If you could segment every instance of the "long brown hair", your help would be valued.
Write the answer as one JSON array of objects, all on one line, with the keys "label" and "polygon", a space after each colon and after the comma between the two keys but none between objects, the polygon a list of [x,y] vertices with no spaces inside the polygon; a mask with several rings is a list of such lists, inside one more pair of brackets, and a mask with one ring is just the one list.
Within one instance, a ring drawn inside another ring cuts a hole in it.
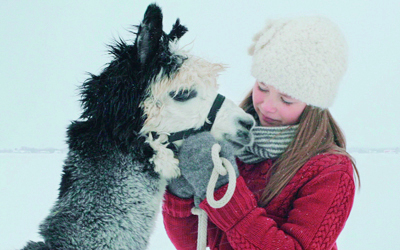
[{"label": "long brown hair", "polygon": [[[300,168],[311,158],[322,153],[330,153],[344,155],[350,158],[355,173],[357,177],[358,185],[360,187],[360,177],[353,158],[346,150],[346,145],[345,136],[332,116],[328,109],[323,109],[307,105],[300,118],[298,130],[294,139],[288,146],[284,153],[282,153],[272,166],[268,174],[269,180],[259,201],[259,206],[266,206],[272,199],[278,195],[289,182]],[[245,111],[257,118],[257,115],[254,109],[252,99],[252,90],[246,97],[240,105]]]}]

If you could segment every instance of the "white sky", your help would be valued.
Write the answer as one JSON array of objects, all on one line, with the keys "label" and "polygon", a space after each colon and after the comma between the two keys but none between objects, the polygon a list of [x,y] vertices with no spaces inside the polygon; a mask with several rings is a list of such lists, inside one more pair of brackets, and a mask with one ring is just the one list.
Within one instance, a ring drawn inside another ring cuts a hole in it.
[{"label": "white sky", "polygon": [[[349,69],[343,81],[334,105],[331,111],[345,132],[349,147],[389,147],[400,146],[399,126],[400,122],[400,48],[400,0],[341,0],[331,1],[309,0],[302,1],[276,0],[218,1],[212,0],[190,1],[165,0],[156,2],[162,7],[164,15],[164,30],[168,32],[178,16],[190,30],[182,39],[181,46],[192,42],[192,53],[212,61],[226,64],[230,67],[219,78],[221,93],[238,102],[250,89],[254,81],[250,74],[251,57],[247,55],[247,49],[254,34],[262,28],[266,19],[306,15],[323,15],[331,19],[341,27],[349,43],[350,53]],[[80,114],[78,87],[87,77],[85,72],[98,73],[109,60],[106,45],[112,43],[113,39],[120,37],[133,40],[134,36],[127,31],[133,25],[139,24],[148,4],[155,1],[93,1],[0,1],[0,82],[0,148],[15,148],[23,146],[64,148],[66,128],[71,120],[77,119]]]}]

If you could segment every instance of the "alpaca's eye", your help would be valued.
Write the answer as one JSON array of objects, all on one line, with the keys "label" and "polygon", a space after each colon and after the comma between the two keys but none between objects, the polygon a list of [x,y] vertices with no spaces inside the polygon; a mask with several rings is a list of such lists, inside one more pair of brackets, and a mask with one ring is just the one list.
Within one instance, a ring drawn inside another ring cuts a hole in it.
[{"label": "alpaca's eye", "polygon": [[197,95],[197,91],[195,90],[180,90],[178,91],[173,91],[169,92],[170,97],[174,99],[176,101],[180,102],[184,102],[191,99],[196,97]]}]

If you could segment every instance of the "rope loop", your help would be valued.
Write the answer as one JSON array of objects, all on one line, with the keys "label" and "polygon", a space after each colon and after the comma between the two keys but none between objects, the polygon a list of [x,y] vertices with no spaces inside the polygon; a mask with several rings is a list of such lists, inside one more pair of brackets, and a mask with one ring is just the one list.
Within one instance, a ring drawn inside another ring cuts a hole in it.
[{"label": "rope loop", "polygon": [[[226,205],[230,200],[233,195],[236,185],[236,174],[235,170],[233,166],[227,159],[222,157],[220,159],[219,154],[222,147],[218,144],[214,144],[212,148],[212,157],[214,165],[214,168],[211,175],[209,183],[208,183],[206,195],[209,205],[214,208],[220,208]],[[229,177],[228,187],[226,192],[224,196],[219,200],[215,200],[214,195],[214,190],[220,174],[224,176],[228,173],[228,179]]]},{"label": "rope loop", "polygon": [[[234,168],[230,162],[226,158],[220,157],[221,147],[219,144],[213,144],[211,155],[214,166],[207,188],[206,193],[206,197],[209,205],[214,208],[220,208],[226,205],[232,197],[236,186],[236,173]],[[195,207],[191,209],[191,213],[198,216],[198,231],[197,246],[197,250],[205,250],[207,242],[207,213],[203,210],[199,208]],[[224,176],[228,173],[228,186],[227,190],[225,194],[220,200],[216,201],[214,198],[214,190],[217,182],[220,175]]]},{"label": "rope loop", "polygon": [[222,158],[220,158],[221,146],[217,143],[212,146],[211,151],[212,160],[214,165],[214,170],[216,170],[219,175],[221,175],[225,176],[227,173],[226,169],[223,167],[222,162]]}]

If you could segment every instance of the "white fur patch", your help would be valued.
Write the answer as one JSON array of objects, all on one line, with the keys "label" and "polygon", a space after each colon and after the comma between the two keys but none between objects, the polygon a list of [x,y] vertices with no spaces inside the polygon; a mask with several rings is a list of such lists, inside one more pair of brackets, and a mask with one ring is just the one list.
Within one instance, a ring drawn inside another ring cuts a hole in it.
[{"label": "white fur patch", "polygon": [[173,150],[167,148],[167,144],[165,143],[167,140],[167,135],[163,134],[157,139],[153,140],[151,133],[146,142],[152,147],[155,152],[154,156],[149,160],[154,163],[155,167],[155,172],[159,173],[163,178],[170,179],[175,178],[180,176],[180,170],[178,166],[179,160],[175,158]]}]

